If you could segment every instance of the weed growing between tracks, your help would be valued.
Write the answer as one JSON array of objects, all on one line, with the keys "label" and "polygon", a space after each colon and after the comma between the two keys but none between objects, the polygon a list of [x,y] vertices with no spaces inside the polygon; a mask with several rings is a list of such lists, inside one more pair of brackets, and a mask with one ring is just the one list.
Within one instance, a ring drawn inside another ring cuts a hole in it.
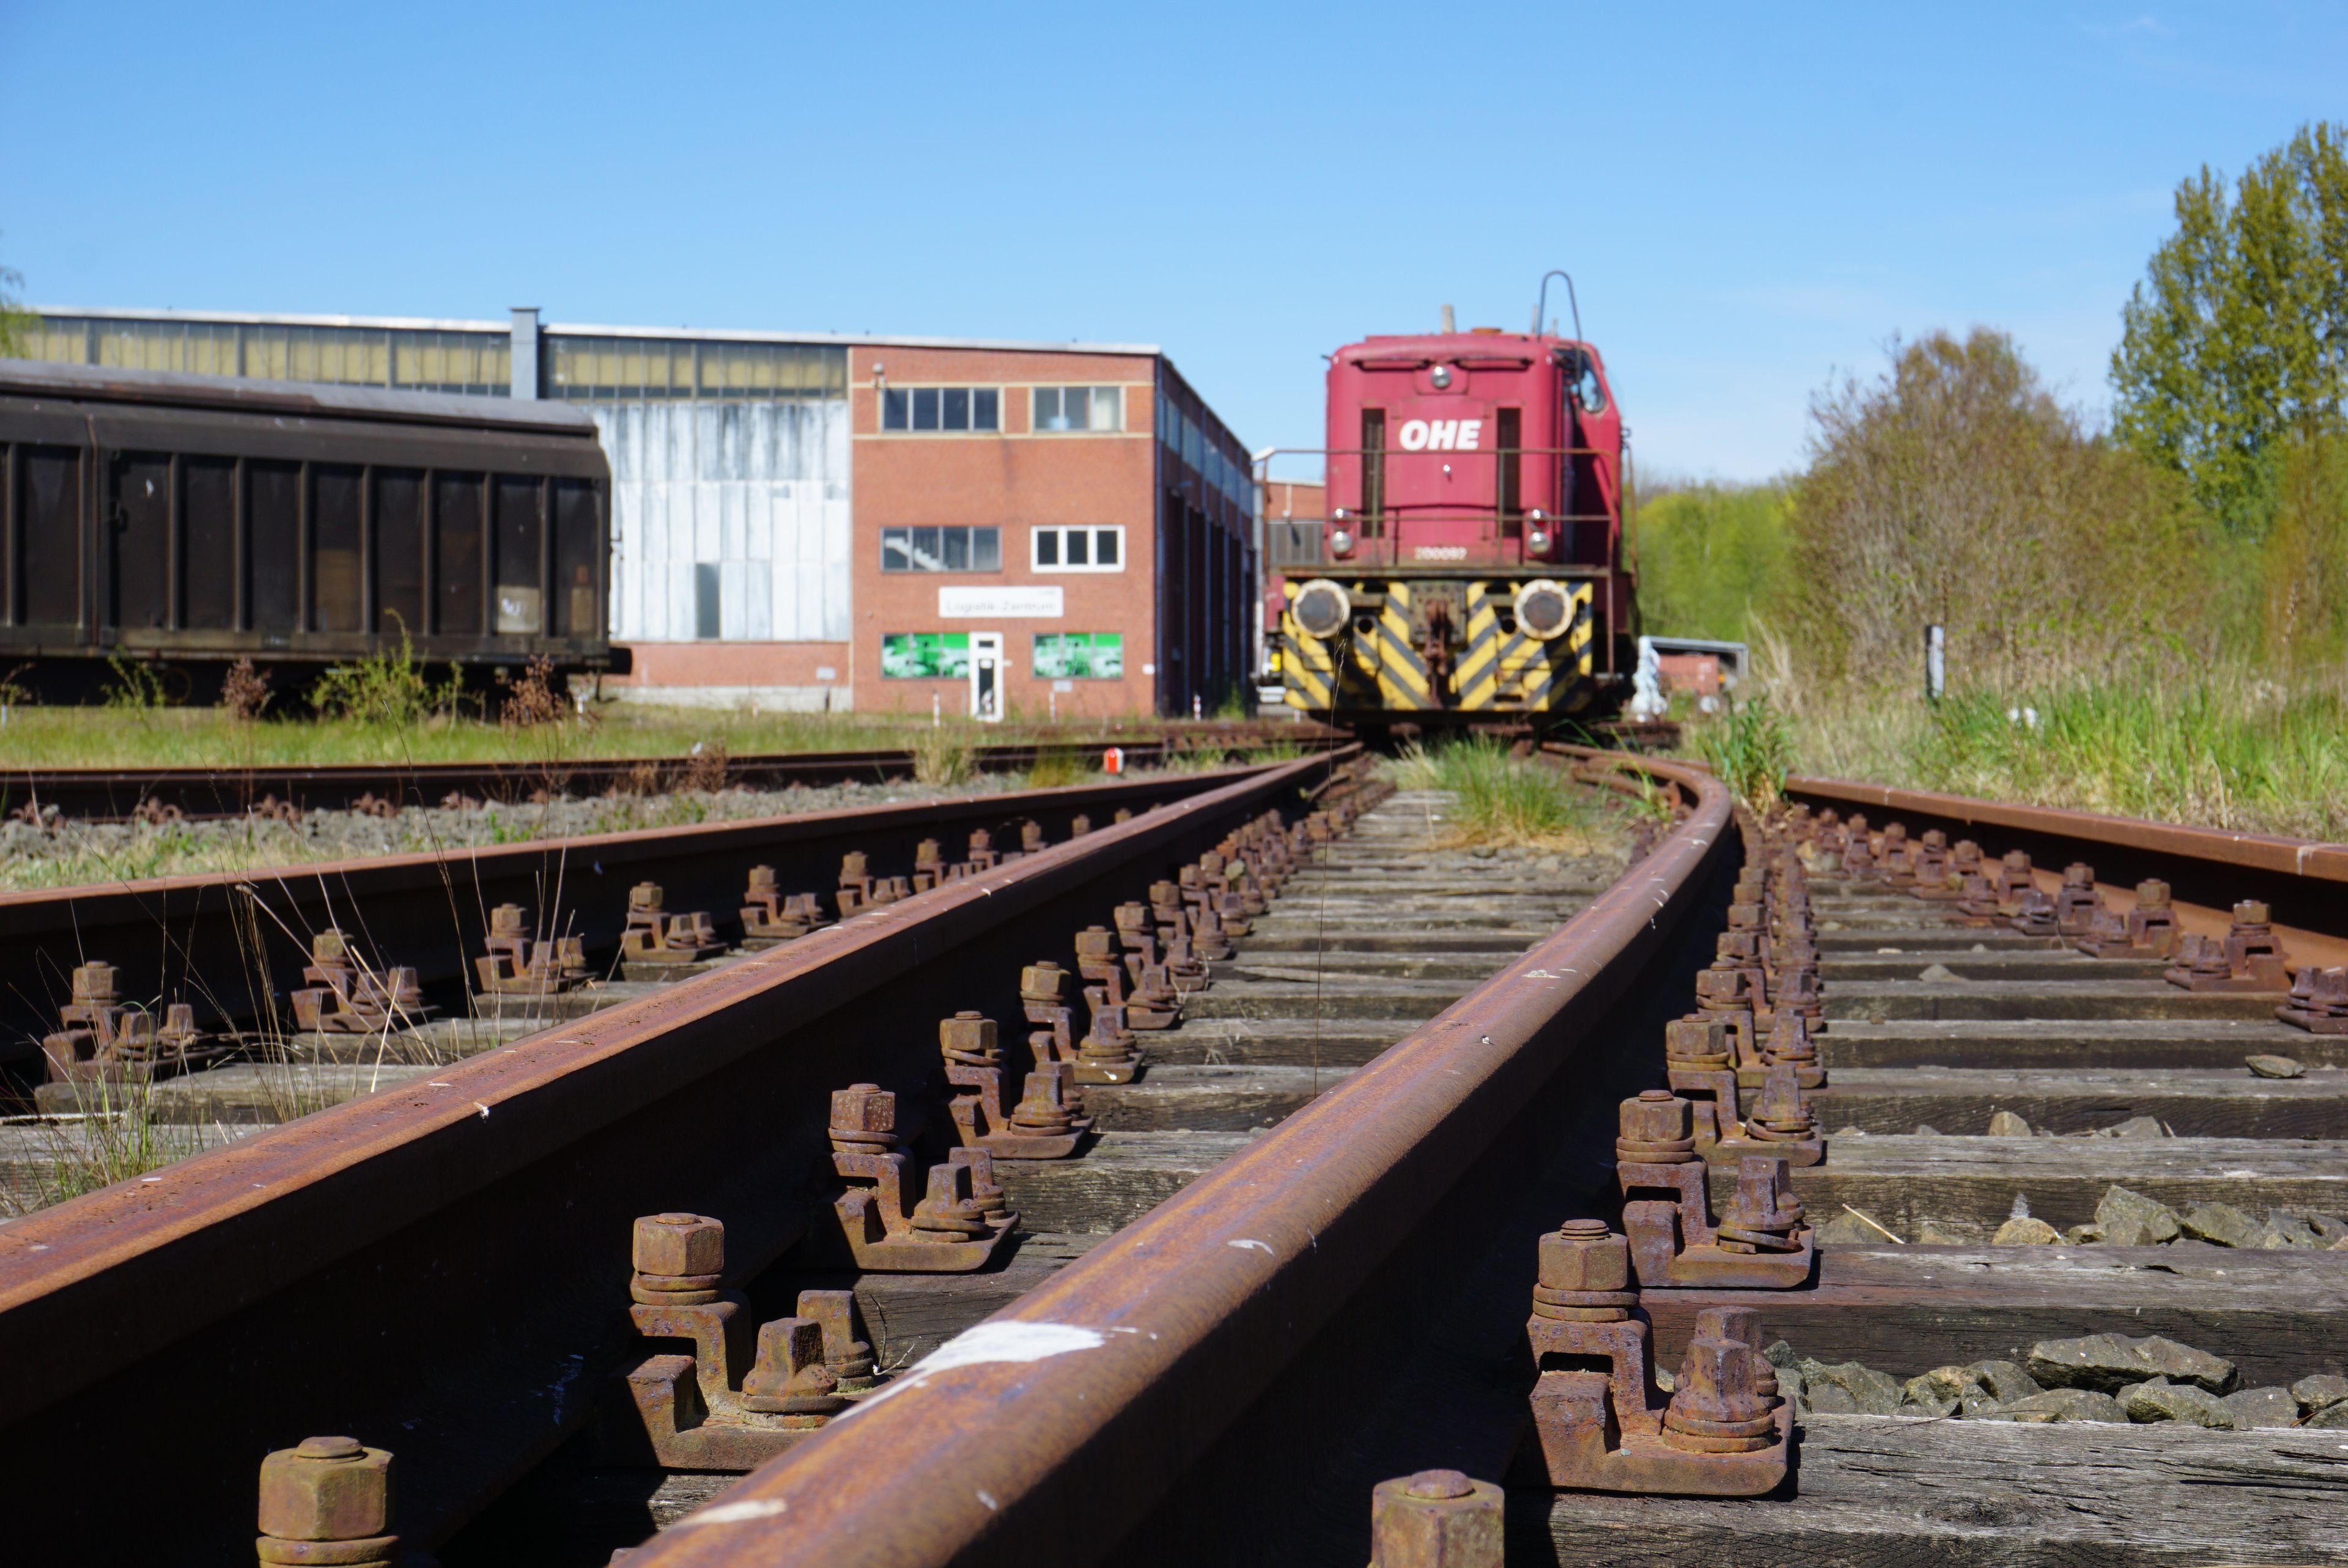
[{"label": "weed growing between tracks", "polygon": [[1431,748],[1412,742],[1387,765],[1389,777],[1401,789],[1450,791],[1455,796],[1454,832],[1443,847],[1493,846],[1555,850],[1580,855],[1596,852],[1597,805],[1562,790],[1560,772],[1546,764],[1512,755],[1507,743],[1481,735],[1460,738]]}]

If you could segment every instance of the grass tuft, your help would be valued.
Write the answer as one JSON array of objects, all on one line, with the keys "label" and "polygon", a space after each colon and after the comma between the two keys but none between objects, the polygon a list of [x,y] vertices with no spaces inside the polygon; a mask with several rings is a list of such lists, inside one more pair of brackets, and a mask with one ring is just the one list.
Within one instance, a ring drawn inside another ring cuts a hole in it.
[{"label": "grass tuft", "polygon": [[1450,818],[1456,830],[1444,847],[1497,846],[1589,853],[1594,848],[1595,807],[1564,792],[1560,772],[1549,764],[1512,755],[1507,743],[1481,735],[1459,738],[1427,747],[1413,741],[1387,765],[1389,778],[1400,788],[1448,791],[1457,798]]}]

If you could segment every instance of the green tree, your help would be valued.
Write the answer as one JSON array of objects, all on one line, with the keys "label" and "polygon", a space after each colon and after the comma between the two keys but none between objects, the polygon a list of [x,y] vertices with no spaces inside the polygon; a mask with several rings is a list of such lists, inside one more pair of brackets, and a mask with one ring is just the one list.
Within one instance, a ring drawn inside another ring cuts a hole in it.
[{"label": "green tree", "polygon": [[2178,229],[2158,247],[2125,309],[2122,338],[2112,361],[2116,435],[2137,451],[2186,476],[2199,502],[2231,531],[2261,534],[2276,505],[2283,443],[2314,441],[2340,429],[2348,389],[2348,127],[2319,122],[2302,127],[2287,144],[2260,157],[2229,190],[2224,179],[2206,168],[2179,185],[2174,200]]},{"label": "green tree", "polygon": [[1732,485],[1668,483],[1657,493],[1643,494],[1637,512],[1636,535],[1639,604],[1644,630],[1660,635],[1749,641],[1756,615],[1771,623],[1788,588],[1790,568],[1786,537],[1784,486],[1777,484]]},{"label": "green tree", "polygon": [[22,308],[16,292],[23,287],[23,276],[10,269],[0,267],[0,357],[16,357],[24,354],[27,346],[27,335],[36,318]]}]

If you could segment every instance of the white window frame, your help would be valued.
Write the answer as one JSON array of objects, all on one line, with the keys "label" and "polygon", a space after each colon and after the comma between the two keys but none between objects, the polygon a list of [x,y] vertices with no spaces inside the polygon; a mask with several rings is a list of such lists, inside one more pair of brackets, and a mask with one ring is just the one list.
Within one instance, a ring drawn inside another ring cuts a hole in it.
[{"label": "white window frame", "polygon": [[[1121,384],[1039,384],[1029,387],[1029,428],[1032,435],[1049,436],[1078,436],[1124,434],[1126,427],[1126,389]],[[1086,425],[1078,428],[1056,429],[1047,427],[1038,417],[1038,401],[1047,392],[1058,395],[1065,410],[1066,395],[1072,391],[1082,392],[1086,395],[1087,419],[1093,394],[1100,392],[1113,393],[1116,401],[1115,422],[1107,425]]]},{"label": "white window frame", "polygon": [[[1129,558],[1126,548],[1126,528],[1122,525],[1036,525],[1030,528],[1030,570],[1041,573],[1113,573],[1125,571]],[[1075,533],[1087,534],[1087,564],[1066,565],[1066,536]],[[1117,559],[1115,565],[1097,565],[1097,541],[1101,535],[1112,535],[1116,538]],[[1060,559],[1052,565],[1042,562],[1042,541],[1047,534],[1058,541],[1055,552]]]}]

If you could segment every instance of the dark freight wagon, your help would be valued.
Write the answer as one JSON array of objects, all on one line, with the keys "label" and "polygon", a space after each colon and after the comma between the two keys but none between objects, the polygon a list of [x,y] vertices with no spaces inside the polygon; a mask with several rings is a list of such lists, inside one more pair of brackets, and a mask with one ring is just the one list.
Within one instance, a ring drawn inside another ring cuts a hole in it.
[{"label": "dark freight wagon", "polygon": [[543,655],[565,671],[619,670],[608,636],[610,476],[593,421],[577,410],[525,402],[0,360],[0,675],[29,664],[29,683],[46,693],[89,688],[109,658],[129,657],[180,669],[199,690],[240,655],[300,680],[309,669],[409,643],[421,661],[454,666],[518,666]]}]

